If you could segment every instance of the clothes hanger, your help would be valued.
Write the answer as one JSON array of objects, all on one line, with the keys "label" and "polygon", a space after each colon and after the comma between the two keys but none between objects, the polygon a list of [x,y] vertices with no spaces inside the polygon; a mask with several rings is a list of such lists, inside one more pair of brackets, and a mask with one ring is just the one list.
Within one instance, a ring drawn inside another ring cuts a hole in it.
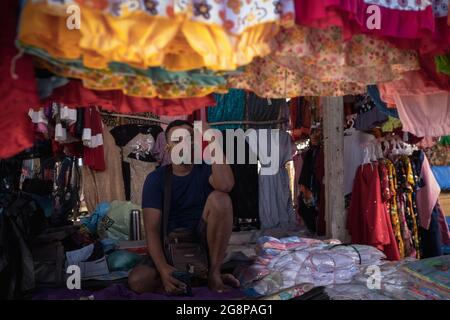
[{"label": "clothes hanger", "polygon": [[391,154],[394,156],[399,155],[399,150],[397,148],[397,142],[393,139],[391,142],[392,147]]},{"label": "clothes hanger", "polygon": [[404,155],[409,155],[409,150],[407,144],[406,145],[403,141],[399,141],[399,145],[401,150],[401,154]]},{"label": "clothes hanger", "polygon": [[376,153],[377,159],[384,159],[384,156],[382,148],[381,143],[380,141],[376,141],[375,145],[376,149]]},{"label": "clothes hanger", "polygon": [[384,157],[387,157],[389,153],[390,149],[389,141],[388,140],[384,140],[383,143],[384,148],[384,152],[383,153]]},{"label": "clothes hanger", "polygon": [[374,143],[370,143],[370,158],[371,162],[376,162],[378,160],[376,154],[376,147]]},{"label": "clothes hanger", "polygon": [[146,117],[129,115],[125,114],[111,113],[101,112],[101,114],[107,116],[111,116],[119,118],[125,118],[141,120],[147,121],[156,122],[164,124],[168,124],[168,122],[158,119],[150,117]]},{"label": "clothes hanger", "polygon": [[405,142],[406,155],[410,156],[411,155],[412,155],[414,151],[418,150],[418,147],[415,145],[410,144],[406,143]]},{"label": "clothes hanger", "polygon": [[395,140],[395,145],[396,155],[400,155],[399,156],[403,155],[403,149],[402,149],[399,141],[397,140]]},{"label": "clothes hanger", "polygon": [[373,162],[371,160],[371,155],[370,146],[371,145],[367,144],[364,146],[364,150],[363,165],[368,164],[372,165],[371,166],[372,172],[373,170]]},{"label": "clothes hanger", "polygon": [[347,125],[350,127],[344,130],[344,135],[347,135],[348,136],[353,134],[356,130],[354,127],[355,122],[353,118],[352,118],[347,121]]}]

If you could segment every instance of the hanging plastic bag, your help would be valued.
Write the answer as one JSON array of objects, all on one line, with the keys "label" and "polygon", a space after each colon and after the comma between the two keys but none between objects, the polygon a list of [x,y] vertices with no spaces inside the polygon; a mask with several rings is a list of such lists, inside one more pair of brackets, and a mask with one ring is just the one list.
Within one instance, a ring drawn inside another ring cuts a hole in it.
[{"label": "hanging plastic bag", "polygon": [[109,211],[103,218],[98,225],[97,232],[101,239],[108,238],[116,240],[129,240],[130,224],[130,214],[131,210],[141,210],[140,206],[134,204],[130,202],[120,201],[115,200],[111,202]]}]

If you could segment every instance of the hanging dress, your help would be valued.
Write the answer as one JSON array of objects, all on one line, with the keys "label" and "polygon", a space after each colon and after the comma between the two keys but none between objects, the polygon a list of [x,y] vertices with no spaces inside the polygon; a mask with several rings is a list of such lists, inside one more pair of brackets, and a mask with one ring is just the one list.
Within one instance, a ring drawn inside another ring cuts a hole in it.
[{"label": "hanging dress", "polygon": [[392,228],[391,221],[382,198],[378,163],[362,164],[358,169],[355,176],[350,206],[348,211],[347,228],[351,237],[351,243],[371,245],[384,252],[389,260],[400,260],[400,255],[396,240]]}]

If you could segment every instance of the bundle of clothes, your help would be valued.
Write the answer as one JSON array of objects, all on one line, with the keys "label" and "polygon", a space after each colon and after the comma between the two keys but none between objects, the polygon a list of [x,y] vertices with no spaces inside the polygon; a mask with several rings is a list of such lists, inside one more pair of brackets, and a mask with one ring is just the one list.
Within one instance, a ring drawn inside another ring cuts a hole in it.
[{"label": "bundle of clothes", "polygon": [[351,283],[343,284],[338,284],[326,287],[324,292],[333,300],[446,300],[450,299],[450,273],[447,271],[450,266],[450,256],[440,256],[419,260],[409,258],[396,262],[387,262],[379,267],[374,274],[374,268],[369,266],[362,268],[360,273],[355,276]]},{"label": "bundle of clothes", "polygon": [[257,255],[254,264],[249,267],[238,268],[235,273],[244,288],[246,295],[253,297],[266,296],[300,284],[309,283],[315,286],[324,286],[343,283],[349,283],[355,275],[359,273],[362,266],[382,264],[386,257],[384,253],[371,246],[359,245],[345,245],[336,240],[328,240],[324,241],[293,236],[279,239],[271,237],[262,237],[258,240],[256,249]]}]

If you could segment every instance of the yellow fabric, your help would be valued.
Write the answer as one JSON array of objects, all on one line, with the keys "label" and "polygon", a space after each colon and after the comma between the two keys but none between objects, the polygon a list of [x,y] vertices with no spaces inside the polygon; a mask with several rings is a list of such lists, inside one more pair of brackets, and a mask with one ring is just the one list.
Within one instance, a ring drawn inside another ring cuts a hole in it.
[{"label": "yellow fabric", "polygon": [[117,18],[107,15],[102,12],[83,8],[82,13],[83,19],[83,23],[80,29],[82,36],[79,44],[85,54],[83,57],[83,61],[86,66],[92,68],[106,68],[109,61],[117,61],[141,67],[150,66],[158,66],[163,64],[163,59],[166,47],[179,31],[180,21],[161,18],[153,18],[140,12],[126,17]]},{"label": "yellow fabric", "polygon": [[386,202],[389,212],[391,216],[391,221],[394,233],[398,246],[400,257],[402,260],[405,256],[405,247],[402,236],[401,231],[401,224],[399,216],[399,209],[397,203],[397,198],[396,193],[397,195],[396,185],[397,187],[396,171],[393,163],[389,160],[383,160],[384,163],[387,169],[388,173],[388,177],[390,193],[390,199]]},{"label": "yellow fabric", "polygon": [[67,16],[53,14],[42,4],[34,4],[29,1],[25,7],[20,28],[19,39],[26,44],[40,47],[56,58],[82,59],[85,66],[91,68],[106,69],[108,62],[114,61],[125,63],[142,68],[161,66],[171,71],[182,71],[205,67],[212,70],[233,70],[240,66],[250,63],[255,57],[266,55],[270,53],[269,43],[278,31],[278,22],[264,23],[248,28],[240,35],[232,35],[220,26],[191,21],[184,15],[178,15],[170,18],[154,17],[139,11],[119,17],[115,17],[103,12],[84,7],[81,10],[81,30],[69,30],[66,25]]},{"label": "yellow fabric", "polygon": [[26,44],[39,47],[45,50],[51,55],[57,58],[79,59],[81,55],[81,51],[79,44],[81,37],[79,30],[69,30],[66,25],[66,18],[52,15],[46,11],[46,6],[41,4],[34,4],[30,1],[28,1],[22,12],[21,21],[18,38]]},{"label": "yellow fabric", "polygon": [[395,129],[403,127],[402,126],[401,121],[398,119],[389,116],[387,121],[381,126],[382,131],[385,132],[393,132]]}]

